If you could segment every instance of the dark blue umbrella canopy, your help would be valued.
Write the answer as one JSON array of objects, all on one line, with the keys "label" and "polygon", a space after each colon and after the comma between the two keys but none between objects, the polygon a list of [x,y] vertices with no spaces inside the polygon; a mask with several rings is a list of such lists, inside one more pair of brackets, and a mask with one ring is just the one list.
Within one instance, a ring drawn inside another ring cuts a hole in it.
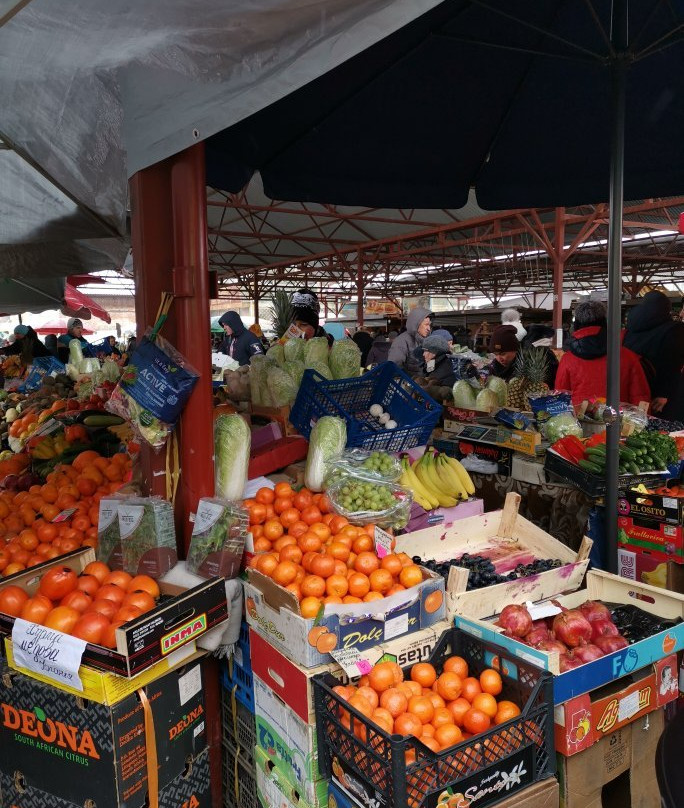
[{"label": "dark blue umbrella canopy", "polygon": [[624,195],[627,200],[679,194],[684,186],[684,0],[627,0],[628,48],[617,54],[611,43],[611,0],[448,0],[346,63],[207,141],[208,184],[234,192],[243,187],[255,171],[261,171],[266,193],[275,199],[389,207],[458,208],[466,203],[469,187],[475,187],[480,206],[487,209],[573,205],[603,201],[608,196],[611,143],[611,63],[622,58],[627,64]]}]

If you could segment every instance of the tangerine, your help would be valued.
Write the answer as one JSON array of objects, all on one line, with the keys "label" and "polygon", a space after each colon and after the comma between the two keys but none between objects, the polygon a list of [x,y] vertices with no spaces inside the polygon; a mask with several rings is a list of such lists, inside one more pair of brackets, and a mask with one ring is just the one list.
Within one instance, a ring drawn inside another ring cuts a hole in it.
[{"label": "tangerine", "polygon": [[468,665],[465,659],[456,655],[447,658],[444,662],[443,667],[443,671],[454,672],[458,674],[464,680],[468,675]]},{"label": "tangerine", "polygon": [[421,737],[423,729],[423,723],[419,717],[411,712],[406,712],[396,717],[394,723],[394,732],[403,736],[412,735],[417,738]]},{"label": "tangerine", "polygon": [[423,580],[423,573],[418,565],[412,563],[402,568],[399,577],[399,583],[408,589],[408,588],[419,585]]},{"label": "tangerine", "polygon": [[451,672],[443,672],[436,680],[436,692],[447,702],[451,701],[459,697],[462,691],[462,681],[458,674]]},{"label": "tangerine", "polygon": [[414,695],[409,699],[408,706],[408,712],[417,716],[423,725],[431,722],[433,718],[435,710],[433,705],[429,698],[421,695]]},{"label": "tangerine", "polygon": [[499,695],[502,691],[503,685],[501,676],[498,671],[490,668],[483,670],[479,678],[479,682],[483,692],[495,696]]},{"label": "tangerine", "polygon": [[434,740],[439,744],[440,750],[454,746],[463,740],[463,736],[460,728],[454,724],[444,724],[435,730]]},{"label": "tangerine", "polygon": [[437,677],[435,669],[430,663],[417,663],[412,668],[410,674],[411,679],[421,685],[421,687],[430,688],[435,681]]},{"label": "tangerine", "polygon": [[406,712],[408,705],[408,700],[405,694],[396,687],[389,687],[381,692],[380,699],[380,706],[388,710],[395,720],[400,715]]},{"label": "tangerine", "polygon": [[490,727],[491,722],[489,716],[481,710],[476,708],[472,708],[463,715],[463,726],[466,730],[474,735],[484,732]]}]

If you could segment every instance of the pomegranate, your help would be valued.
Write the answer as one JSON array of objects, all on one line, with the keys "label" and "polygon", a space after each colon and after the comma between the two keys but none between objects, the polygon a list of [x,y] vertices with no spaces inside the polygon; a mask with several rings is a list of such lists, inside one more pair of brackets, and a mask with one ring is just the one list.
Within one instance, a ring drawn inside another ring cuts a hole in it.
[{"label": "pomegranate", "polygon": [[617,636],[619,633],[617,627],[612,621],[601,619],[597,619],[591,622],[592,629],[591,642],[593,642],[597,637],[606,636]]},{"label": "pomegranate", "polygon": [[527,635],[532,628],[532,619],[527,609],[523,606],[511,604],[504,607],[498,619],[497,624],[503,628],[506,635],[513,637],[523,637]]},{"label": "pomegranate", "polygon": [[598,620],[607,620],[612,622],[612,617],[609,609],[602,603],[598,601],[587,601],[579,606],[579,610],[585,618],[591,622]]},{"label": "pomegranate", "polygon": [[616,636],[601,636],[596,638],[595,645],[602,651],[604,655],[607,655],[627,647],[629,642],[621,635],[619,634]]},{"label": "pomegranate", "polygon": [[552,635],[545,624],[542,626],[533,628],[523,639],[523,642],[531,646],[537,646],[541,641],[552,639]]},{"label": "pomegranate", "polygon": [[560,655],[560,673],[563,673],[569,670],[580,667],[583,663],[583,662],[575,657],[573,653],[568,653]]},{"label": "pomegranate", "polygon": [[570,647],[575,647],[590,641],[592,634],[591,623],[577,610],[568,610],[556,616],[553,623],[553,630],[555,637]]},{"label": "pomegranate", "polygon": [[573,656],[578,659],[580,659],[583,663],[587,663],[604,656],[604,652],[595,645],[591,644],[583,645],[574,649]]},{"label": "pomegranate", "polygon": [[568,653],[568,648],[563,643],[556,639],[550,638],[542,641],[535,646],[537,648],[549,652],[557,652],[562,655]]}]

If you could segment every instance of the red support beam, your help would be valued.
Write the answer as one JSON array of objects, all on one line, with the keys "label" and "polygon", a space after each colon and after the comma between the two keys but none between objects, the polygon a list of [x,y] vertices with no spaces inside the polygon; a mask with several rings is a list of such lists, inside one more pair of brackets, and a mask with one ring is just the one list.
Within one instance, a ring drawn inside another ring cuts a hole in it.
[{"label": "red support beam", "polygon": [[557,207],[555,213],[555,247],[552,254],[553,262],[553,317],[554,343],[556,348],[561,350],[563,343],[562,321],[563,313],[563,279],[565,260],[565,208]]}]

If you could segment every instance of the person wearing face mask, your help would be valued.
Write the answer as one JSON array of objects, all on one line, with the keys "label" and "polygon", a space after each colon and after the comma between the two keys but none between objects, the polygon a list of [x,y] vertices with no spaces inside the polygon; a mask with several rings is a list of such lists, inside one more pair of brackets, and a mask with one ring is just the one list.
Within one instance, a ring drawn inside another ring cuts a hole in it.
[{"label": "person wearing face mask", "polygon": [[[503,379],[507,382],[516,377],[517,372],[516,361],[522,349],[517,337],[515,325],[503,325],[495,329],[490,339],[489,348],[490,353],[494,354],[494,359],[489,366],[489,370],[492,375]],[[545,381],[549,388],[553,390],[558,368],[558,361],[553,352],[549,348],[545,348],[548,358],[548,366]]]},{"label": "person wearing face mask", "polygon": [[392,343],[389,350],[388,359],[396,364],[409,375],[413,377],[423,374],[422,360],[414,355],[415,349],[421,347],[424,339],[430,334],[433,314],[427,308],[417,307],[408,315],[406,323],[406,331],[399,335]]},{"label": "person wearing face mask", "polygon": [[317,337],[325,337],[328,341],[330,347],[334,341],[334,337],[321,327],[319,321],[320,305],[317,294],[310,289],[304,287],[295,292],[291,299],[292,323],[303,332],[303,338],[307,340]]},{"label": "person wearing face mask", "polygon": [[424,362],[425,371],[424,376],[428,386],[434,385],[451,387],[456,383],[457,378],[451,358],[451,352],[447,341],[442,337],[432,333],[424,339],[421,346],[416,349],[416,353],[421,355]]}]

